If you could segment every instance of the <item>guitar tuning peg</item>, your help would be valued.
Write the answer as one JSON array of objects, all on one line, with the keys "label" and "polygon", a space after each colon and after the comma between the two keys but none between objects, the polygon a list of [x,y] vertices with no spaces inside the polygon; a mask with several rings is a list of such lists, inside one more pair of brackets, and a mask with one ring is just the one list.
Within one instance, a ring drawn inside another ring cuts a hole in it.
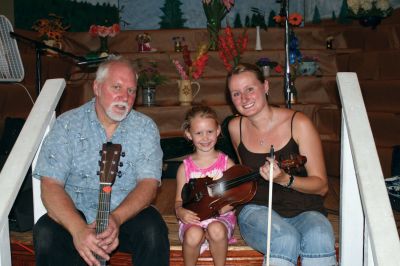
[{"label": "guitar tuning peg", "polygon": [[98,163],[100,167],[101,165],[101,161],[99,159]]},{"label": "guitar tuning peg", "polygon": [[125,152],[122,152],[121,155],[123,157],[125,157]]},{"label": "guitar tuning peg", "polygon": [[121,161],[119,164],[119,167],[123,167],[123,163]]},{"label": "guitar tuning peg", "polygon": [[100,171],[97,171],[96,174],[99,175],[100,175]]},{"label": "guitar tuning peg", "polygon": [[102,151],[100,149],[99,154],[101,157],[102,155]]},{"label": "guitar tuning peg", "polygon": [[120,177],[122,176],[122,172],[120,171],[118,171],[117,176]]}]

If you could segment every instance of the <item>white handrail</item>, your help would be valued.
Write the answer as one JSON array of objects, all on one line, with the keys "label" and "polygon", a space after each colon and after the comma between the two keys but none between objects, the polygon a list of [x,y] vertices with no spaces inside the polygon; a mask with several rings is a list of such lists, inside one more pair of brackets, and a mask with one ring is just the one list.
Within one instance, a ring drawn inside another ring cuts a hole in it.
[{"label": "white handrail", "polygon": [[[342,106],[342,131],[341,186],[340,214],[341,218],[340,228],[341,254],[341,266],[374,265],[398,265],[400,260],[400,242],[392,210],[390,204],[376,148],[356,73],[337,73],[337,80]],[[354,256],[362,256],[362,258],[354,258]],[[351,250],[357,250],[356,254]],[[355,242],[350,240],[356,238]],[[358,199],[361,204],[357,203]]]},{"label": "white handrail", "polygon": [[11,265],[11,256],[8,223],[8,216],[26,174],[44,135],[46,129],[62,94],[66,84],[64,79],[52,79],[46,81],[40,94],[27,119],[0,174],[0,189],[1,187],[0,199],[0,266],[7,266]]}]

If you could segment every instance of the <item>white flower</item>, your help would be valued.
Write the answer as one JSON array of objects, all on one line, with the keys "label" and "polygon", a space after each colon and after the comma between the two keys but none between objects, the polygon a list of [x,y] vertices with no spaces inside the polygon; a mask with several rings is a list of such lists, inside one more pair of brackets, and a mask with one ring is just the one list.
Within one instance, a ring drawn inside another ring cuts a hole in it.
[{"label": "white flower", "polygon": [[390,4],[388,0],[379,0],[376,2],[376,6],[379,10],[386,11],[390,8]]},{"label": "white flower", "polygon": [[373,5],[372,2],[373,4],[373,0],[362,0],[360,3],[360,8],[366,11],[371,10]]},{"label": "white flower", "polygon": [[357,14],[359,10],[360,6],[360,0],[347,0],[348,6],[350,8],[353,13]]}]

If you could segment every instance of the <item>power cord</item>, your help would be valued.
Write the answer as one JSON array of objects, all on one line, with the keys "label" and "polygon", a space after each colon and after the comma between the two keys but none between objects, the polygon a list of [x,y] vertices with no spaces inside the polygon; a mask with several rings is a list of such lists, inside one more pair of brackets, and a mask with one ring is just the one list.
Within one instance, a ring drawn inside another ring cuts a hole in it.
[{"label": "power cord", "polygon": [[33,105],[35,104],[35,102],[32,97],[28,90],[23,84],[19,83],[14,83],[12,84],[18,85],[24,88]]}]

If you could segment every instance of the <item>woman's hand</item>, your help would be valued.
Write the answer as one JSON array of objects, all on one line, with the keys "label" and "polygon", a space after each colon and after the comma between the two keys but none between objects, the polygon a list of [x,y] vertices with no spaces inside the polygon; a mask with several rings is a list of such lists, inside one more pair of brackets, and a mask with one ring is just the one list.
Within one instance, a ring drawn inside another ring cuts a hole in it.
[{"label": "woman's hand", "polygon": [[199,224],[200,220],[200,219],[196,213],[190,210],[186,209],[182,207],[178,207],[177,209],[176,207],[176,214],[177,218],[181,220],[184,224]]},{"label": "woman's hand", "polygon": [[260,167],[260,173],[263,178],[268,181],[270,180],[270,168],[273,167],[273,174],[272,178],[273,182],[281,185],[285,185],[289,182],[290,176],[279,167],[277,161],[269,158],[267,158],[265,163],[264,165]]}]

